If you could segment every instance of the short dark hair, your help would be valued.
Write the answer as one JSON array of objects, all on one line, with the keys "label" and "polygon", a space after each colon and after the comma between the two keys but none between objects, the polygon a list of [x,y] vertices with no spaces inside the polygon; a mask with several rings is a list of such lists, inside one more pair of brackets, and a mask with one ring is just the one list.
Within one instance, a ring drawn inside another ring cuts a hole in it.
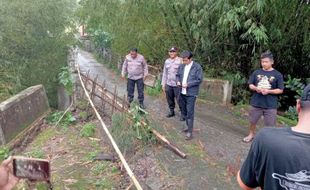
[{"label": "short dark hair", "polygon": [[138,52],[138,49],[136,48],[132,48],[131,47],[130,52]]},{"label": "short dark hair", "polygon": [[270,50],[266,50],[268,51],[263,52],[260,57],[261,59],[268,58],[272,60],[274,60],[272,52]]},{"label": "short dark hair", "polygon": [[300,104],[302,109],[305,109],[310,110],[310,84],[308,84],[304,89],[300,99]]},{"label": "short dark hair", "polygon": [[192,52],[188,51],[183,51],[181,55],[182,58],[186,58],[191,59],[193,56]]}]

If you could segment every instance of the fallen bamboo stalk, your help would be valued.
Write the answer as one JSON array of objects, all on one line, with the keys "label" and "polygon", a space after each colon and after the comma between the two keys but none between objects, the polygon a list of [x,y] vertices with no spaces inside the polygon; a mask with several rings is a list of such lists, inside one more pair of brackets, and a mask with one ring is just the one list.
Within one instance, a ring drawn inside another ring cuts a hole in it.
[{"label": "fallen bamboo stalk", "polygon": [[151,129],[151,130],[153,134],[167,145],[168,145],[169,148],[178,155],[183,158],[186,158],[187,155],[180,150],[168,140],[165,138],[166,137],[162,135],[154,129]]},{"label": "fallen bamboo stalk", "polygon": [[[165,136],[161,135],[159,132],[154,129],[151,129],[151,131],[157,138],[163,142],[174,152],[178,155],[183,158],[186,158],[186,154],[179,149],[179,148],[174,145],[168,140],[167,140]],[[117,101],[116,102],[121,108],[123,105]],[[106,94],[108,98],[112,99],[114,97],[112,97],[107,94]],[[142,123],[145,127],[147,125],[146,123],[142,121]],[[142,108],[138,108],[140,109],[144,112],[147,113],[146,111],[141,109]],[[129,114],[131,114],[130,110],[127,110]],[[99,90],[100,92],[100,89]]]},{"label": "fallen bamboo stalk", "polygon": [[142,188],[126,161],[124,157],[118,147],[112,136],[106,126],[97,110],[94,105],[84,85],[80,72],[79,66],[78,64],[76,65],[80,81],[83,88],[86,96],[87,96],[88,100],[92,107],[104,130],[111,142],[113,147],[118,155],[128,174],[135,186],[138,190],[142,190]]}]

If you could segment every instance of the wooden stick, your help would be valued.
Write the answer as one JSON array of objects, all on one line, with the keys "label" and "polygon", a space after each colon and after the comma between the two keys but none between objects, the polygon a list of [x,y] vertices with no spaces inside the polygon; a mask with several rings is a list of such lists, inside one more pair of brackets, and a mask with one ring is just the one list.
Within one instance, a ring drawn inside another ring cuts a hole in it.
[{"label": "wooden stick", "polygon": [[138,190],[142,190],[142,188],[132,171],[127,163],[127,162],[122,154],[112,136],[106,126],[97,110],[94,105],[85,87],[81,77],[80,72],[79,65],[77,65],[77,68],[81,84],[88,99],[97,117],[100,122],[102,127],[106,133],[111,142],[113,147],[118,155],[128,174],[131,179],[135,185],[135,186]]},{"label": "wooden stick", "polygon": [[170,149],[178,155],[183,158],[186,158],[187,155],[181,151],[174,145],[162,135],[154,129],[150,130],[153,131],[151,132],[157,136],[157,138],[158,138],[164,142],[164,143],[168,145]]}]

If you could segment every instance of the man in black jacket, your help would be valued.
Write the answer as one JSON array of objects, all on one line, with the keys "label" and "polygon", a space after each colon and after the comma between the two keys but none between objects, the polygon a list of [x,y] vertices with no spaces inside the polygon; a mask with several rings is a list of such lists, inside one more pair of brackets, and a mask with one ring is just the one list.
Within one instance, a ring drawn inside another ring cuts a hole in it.
[{"label": "man in black jacket", "polygon": [[183,63],[179,68],[176,76],[177,78],[177,84],[181,89],[180,100],[182,117],[184,117],[186,121],[186,126],[188,127],[183,129],[183,132],[186,132],[186,140],[188,140],[192,139],[192,135],[194,120],[194,113],[196,98],[198,95],[199,91],[199,87],[202,81],[203,77],[202,69],[199,63],[192,61],[193,54],[192,53],[188,51],[184,51],[181,55]]}]

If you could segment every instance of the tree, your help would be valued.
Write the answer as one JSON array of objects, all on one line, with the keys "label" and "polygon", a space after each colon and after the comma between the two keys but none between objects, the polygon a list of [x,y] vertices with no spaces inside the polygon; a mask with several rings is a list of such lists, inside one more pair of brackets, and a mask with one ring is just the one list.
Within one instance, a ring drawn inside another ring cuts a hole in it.
[{"label": "tree", "polygon": [[22,1],[14,0],[2,0],[0,7],[0,26],[0,72],[5,74],[0,77],[1,89],[2,94],[0,98],[3,99],[24,89],[30,86],[38,84],[43,84],[46,89],[52,106],[57,106],[57,75],[62,67],[66,65],[68,46],[73,43],[73,33],[72,29],[74,21],[72,17],[75,5],[75,1],[71,0],[57,0],[53,1],[45,0],[26,0]]},{"label": "tree", "polygon": [[[162,64],[169,46],[175,45],[182,49],[193,51],[196,59],[202,64],[207,76],[225,78],[239,82],[235,87],[234,95],[246,89],[246,79],[253,70],[259,67],[259,55],[269,48],[275,55],[276,68],[287,77],[289,73],[293,77],[305,79],[309,77],[310,69],[310,33],[310,9],[308,1],[300,0],[293,1],[287,0],[278,1],[272,0],[258,0],[254,1],[244,0],[237,1],[233,0],[83,0],[78,15],[82,23],[86,25],[90,35],[99,31],[107,32],[111,40],[111,48],[113,52],[124,55],[130,47],[136,46],[140,49],[151,64]],[[233,98],[236,103],[244,97],[244,93]]]}]

